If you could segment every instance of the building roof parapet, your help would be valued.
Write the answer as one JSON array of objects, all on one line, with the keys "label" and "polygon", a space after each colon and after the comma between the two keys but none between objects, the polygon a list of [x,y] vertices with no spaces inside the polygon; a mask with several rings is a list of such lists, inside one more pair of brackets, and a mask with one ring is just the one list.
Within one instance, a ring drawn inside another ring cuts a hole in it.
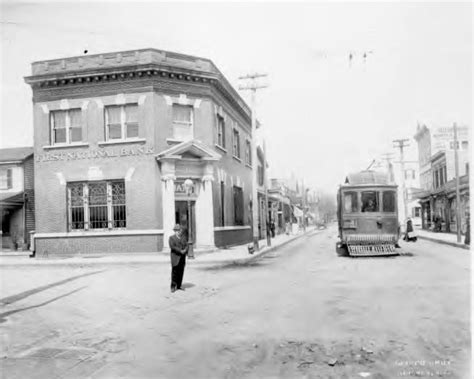
[{"label": "building roof parapet", "polygon": [[25,77],[25,82],[33,86],[50,86],[105,81],[119,79],[157,75],[174,79],[200,82],[213,84],[219,89],[230,96],[244,111],[250,118],[251,112],[249,107],[211,60],[194,56],[150,48],[145,49],[88,55],[32,62],[32,75]]},{"label": "building roof parapet", "polygon": [[217,73],[217,69],[211,61],[207,59],[149,48],[145,49],[79,56],[57,59],[32,62],[32,76],[56,73],[73,72],[97,68],[111,68],[124,67],[132,65],[159,64],[167,64],[171,66],[210,72]]}]

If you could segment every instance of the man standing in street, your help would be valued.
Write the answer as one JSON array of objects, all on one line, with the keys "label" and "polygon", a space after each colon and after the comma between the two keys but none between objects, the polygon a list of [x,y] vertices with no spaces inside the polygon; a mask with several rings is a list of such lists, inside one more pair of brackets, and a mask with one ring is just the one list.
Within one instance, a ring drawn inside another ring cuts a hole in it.
[{"label": "man standing in street", "polygon": [[178,223],[172,230],[176,233],[169,237],[169,244],[171,251],[170,255],[172,268],[171,275],[171,292],[175,292],[177,290],[185,290],[181,288],[186,260],[186,255],[188,251],[188,247],[187,242],[183,240],[181,233],[181,228]]}]

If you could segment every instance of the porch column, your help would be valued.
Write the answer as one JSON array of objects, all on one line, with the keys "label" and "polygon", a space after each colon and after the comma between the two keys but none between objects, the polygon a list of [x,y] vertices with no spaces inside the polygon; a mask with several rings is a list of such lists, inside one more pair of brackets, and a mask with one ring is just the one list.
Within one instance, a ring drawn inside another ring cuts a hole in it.
[{"label": "porch column", "polygon": [[162,199],[163,221],[163,233],[164,237],[163,246],[164,248],[169,249],[169,238],[173,233],[173,228],[175,224],[175,192],[174,183],[175,179],[174,175],[167,175],[162,178]]},{"label": "porch column", "polygon": [[211,248],[215,247],[214,236],[214,217],[213,194],[212,182],[213,180],[213,175],[207,174],[202,177],[201,189],[198,197],[196,201],[196,245],[200,248]]}]

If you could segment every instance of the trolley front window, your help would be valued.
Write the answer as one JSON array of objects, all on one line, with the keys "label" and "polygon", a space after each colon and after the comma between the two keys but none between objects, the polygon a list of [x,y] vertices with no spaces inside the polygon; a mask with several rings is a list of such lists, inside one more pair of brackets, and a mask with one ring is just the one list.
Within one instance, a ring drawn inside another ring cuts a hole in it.
[{"label": "trolley front window", "polygon": [[383,212],[395,212],[395,192],[393,191],[387,191],[383,192]]},{"label": "trolley front window", "polygon": [[357,192],[345,192],[344,195],[344,212],[347,213],[351,213],[356,212],[358,211],[357,196]]},{"label": "trolley front window", "polygon": [[375,191],[363,191],[361,194],[362,206],[361,211],[364,212],[377,212],[379,208],[377,192]]}]

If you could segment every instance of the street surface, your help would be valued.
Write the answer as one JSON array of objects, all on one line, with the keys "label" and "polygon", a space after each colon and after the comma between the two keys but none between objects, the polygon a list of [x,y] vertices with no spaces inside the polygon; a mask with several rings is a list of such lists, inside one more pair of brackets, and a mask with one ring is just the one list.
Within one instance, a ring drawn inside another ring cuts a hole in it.
[{"label": "street surface", "polygon": [[470,251],[425,241],[402,245],[404,255],[387,258],[341,258],[335,253],[336,227],[332,227],[315,235],[302,237],[251,265],[243,266],[216,267],[188,264],[184,278],[187,291],[169,292],[170,267],[166,264],[153,264],[2,268],[0,329],[2,341],[2,378],[335,378],[377,378],[422,377],[470,378]]}]

